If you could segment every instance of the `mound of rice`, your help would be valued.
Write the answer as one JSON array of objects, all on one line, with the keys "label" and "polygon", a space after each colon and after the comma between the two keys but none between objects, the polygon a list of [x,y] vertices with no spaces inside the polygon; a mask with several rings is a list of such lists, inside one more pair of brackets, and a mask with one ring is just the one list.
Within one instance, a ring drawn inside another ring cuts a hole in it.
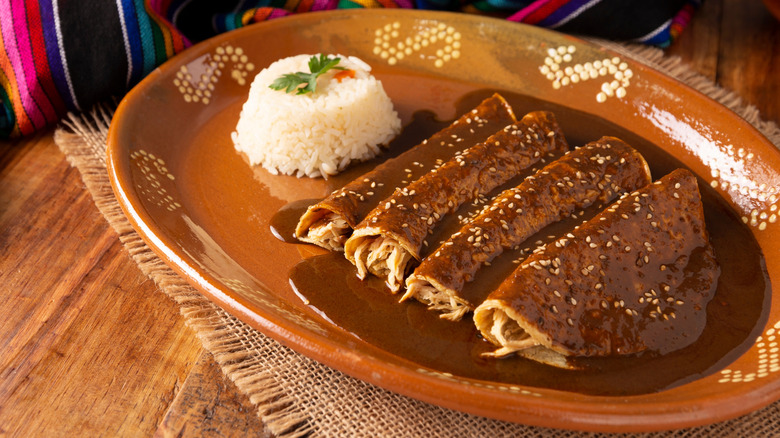
[{"label": "mound of rice", "polygon": [[268,88],[272,82],[286,73],[309,72],[308,62],[312,55],[299,55],[276,61],[257,75],[252,83],[248,98],[243,107],[232,140],[237,150],[246,154],[252,165],[259,164],[274,174],[292,174],[311,177],[333,175],[342,170],[353,160],[362,161],[373,157],[400,132],[401,122],[382,86],[370,73],[371,67],[358,58],[335,55],[341,59],[338,66],[355,71],[355,77],[333,78],[340,70],[332,69],[319,77],[315,93],[297,94]]}]

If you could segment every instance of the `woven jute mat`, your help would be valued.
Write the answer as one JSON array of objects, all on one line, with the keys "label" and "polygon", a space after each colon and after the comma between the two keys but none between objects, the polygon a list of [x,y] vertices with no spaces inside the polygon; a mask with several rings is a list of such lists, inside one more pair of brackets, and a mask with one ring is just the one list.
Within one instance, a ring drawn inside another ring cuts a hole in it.
[{"label": "woven jute mat", "polygon": [[[227,375],[257,408],[257,413],[270,431],[280,437],[312,436],[345,437],[369,436],[438,437],[512,436],[533,437],[613,436],[608,434],[586,433],[527,426],[488,419],[442,408],[399,395],[345,375],[297,353],[265,336],[213,304],[163,263],[140,238],[122,212],[110,186],[106,168],[106,136],[112,114],[111,110],[98,109],[88,114],[71,115],[55,133],[55,140],[71,164],[77,167],[98,208],[117,233],[120,240],[140,269],[156,283],[161,291],[177,303],[184,318]],[[676,58],[666,58],[660,50],[598,41],[602,45],[678,79],[725,105],[752,124],[776,145],[780,146],[780,130],[776,124],[761,120],[756,109],[743,104],[735,94],[722,89],[685,66]],[[702,427],[665,432],[638,434],[632,436],[719,437],[759,437],[780,435],[780,401],[765,408],[733,420]]]}]

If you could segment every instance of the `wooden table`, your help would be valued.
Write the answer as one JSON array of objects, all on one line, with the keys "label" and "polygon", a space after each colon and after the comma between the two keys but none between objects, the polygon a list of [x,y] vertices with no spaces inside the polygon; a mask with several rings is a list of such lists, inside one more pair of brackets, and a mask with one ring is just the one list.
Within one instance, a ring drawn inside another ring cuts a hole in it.
[{"label": "wooden table", "polygon": [[[0,144],[0,436],[76,435],[81,436],[225,436],[264,435],[263,427],[250,404],[224,376],[181,317],[176,306],[142,274],[123,249],[116,236],[95,207],[76,170],[70,167],[54,143],[50,130],[34,136]],[[683,35],[667,52],[682,57],[686,63],[721,86],[734,91],[759,109],[764,119],[780,123],[780,25],[758,0],[706,0]]]}]

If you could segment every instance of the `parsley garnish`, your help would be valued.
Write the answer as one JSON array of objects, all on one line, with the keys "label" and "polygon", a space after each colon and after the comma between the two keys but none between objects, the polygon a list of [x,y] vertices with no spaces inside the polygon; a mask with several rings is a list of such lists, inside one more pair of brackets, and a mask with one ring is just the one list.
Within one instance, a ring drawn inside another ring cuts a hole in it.
[{"label": "parsley garnish", "polygon": [[316,91],[317,79],[319,76],[332,69],[345,70],[343,67],[336,66],[340,62],[340,58],[331,58],[320,53],[319,57],[313,56],[310,58],[308,64],[310,73],[299,72],[285,74],[274,81],[268,88],[276,90],[285,90],[286,94],[294,91],[298,94],[314,93]]}]

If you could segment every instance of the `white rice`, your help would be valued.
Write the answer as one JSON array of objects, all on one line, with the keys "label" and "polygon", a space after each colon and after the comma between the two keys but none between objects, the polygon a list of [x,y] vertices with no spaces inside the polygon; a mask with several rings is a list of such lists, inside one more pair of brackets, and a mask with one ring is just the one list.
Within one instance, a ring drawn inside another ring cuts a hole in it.
[{"label": "white rice", "polygon": [[272,173],[314,177],[332,175],[342,170],[353,160],[362,161],[373,157],[380,152],[380,146],[385,145],[400,132],[401,122],[382,86],[370,73],[371,67],[358,58],[334,55],[342,59],[338,66],[353,70],[355,74],[354,78],[333,79],[340,70],[332,69],[319,77],[315,93],[297,94],[269,88],[271,82],[287,73],[302,72],[309,73],[308,62],[312,55],[299,55],[276,61],[257,75],[252,83],[248,98],[242,109],[236,129],[232,134],[233,143],[238,151],[245,153],[252,165],[260,164]]}]

